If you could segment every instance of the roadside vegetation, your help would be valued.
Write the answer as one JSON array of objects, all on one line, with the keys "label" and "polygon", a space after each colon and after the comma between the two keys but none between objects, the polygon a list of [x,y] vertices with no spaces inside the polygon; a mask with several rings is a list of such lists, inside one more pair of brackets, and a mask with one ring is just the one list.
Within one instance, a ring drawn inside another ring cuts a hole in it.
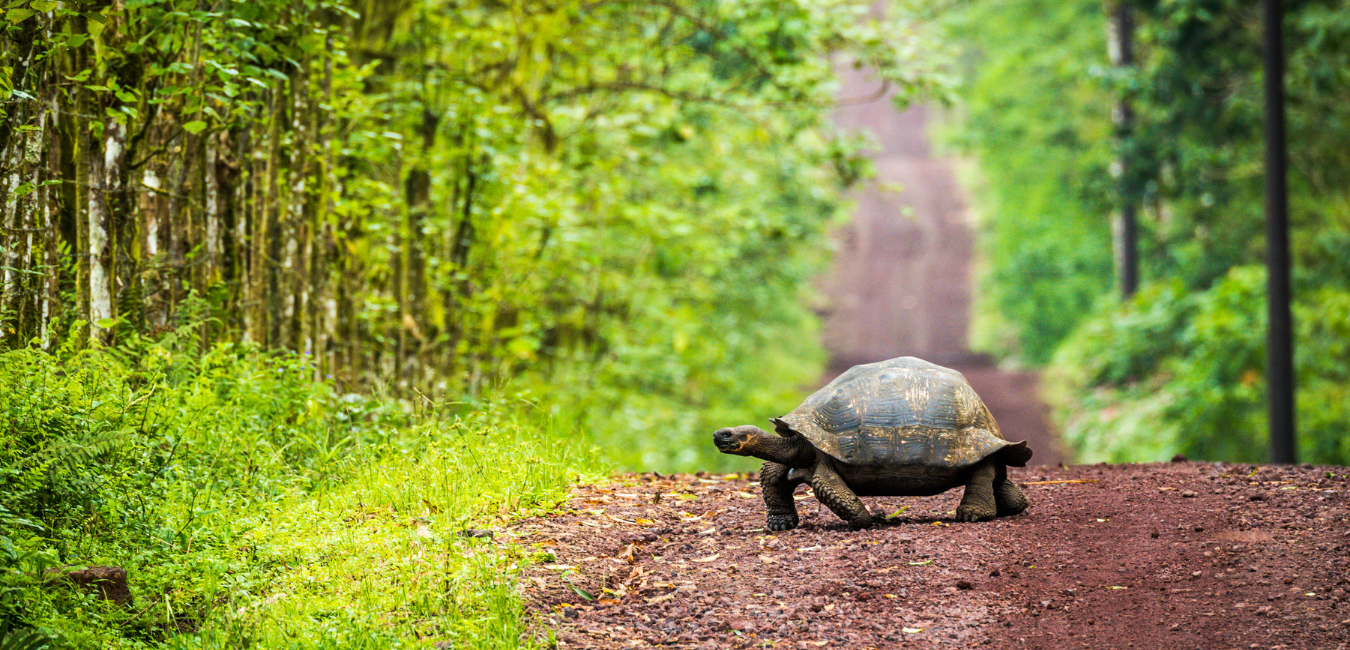
[{"label": "roadside vegetation", "polygon": [[[948,6],[942,14],[964,49],[963,109],[952,139],[978,160],[972,190],[984,221],[983,251],[988,264],[981,288],[979,345],[1006,358],[1045,368],[1048,391],[1066,439],[1082,461],[1158,461],[1179,453],[1196,460],[1258,461],[1266,459],[1260,6],[1235,0],[1127,1],[1135,14],[1137,66],[1128,71],[1113,69],[1108,59],[1103,4],[1094,0],[1006,2],[979,1]],[[1317,463],[1349,464],[1350,376],[1350,181],[1350,7],[1342,0],[1286,3],[1287,82],[1299,459]],[[1122,189],[1138,198],[1142,287],[1132,299],[1121,302],[1113,279],[1111,221]],[[1117,145],[1110,112],[1120,96],[1129,99],[1136,114],[1134,130]],[[1132,162],[1117,178],[1110,167],[1122,150]]]},{"label": "roadside vegetation", "polygon": [[[929,49],[905,19],[868,20],[868,3],[832,0],[705,2],[196,2],[144,0],[87,3],[22,0],[6,5],[0,36],[0,599],[0,647],[350,648],[535,646],[549,643],[527,630],[515,577],[525,563],[547,560],[548,552],[509,552],[468,533],[554,506],[574,481],[619,467],[662,471],[743,467],[706,444],[707,431],[751,413],[786,411],[823,365],[806,282],[828,257],[827,230],[841,210],[840,190],[868,173],[857,141],[834,134],[823,118],[836,99],[831,60],[870,66],[900,101],[939,84],[921,54]],[[135,602],[124,608],[52,583],[63,572],[94,564],[126,568]]]}]

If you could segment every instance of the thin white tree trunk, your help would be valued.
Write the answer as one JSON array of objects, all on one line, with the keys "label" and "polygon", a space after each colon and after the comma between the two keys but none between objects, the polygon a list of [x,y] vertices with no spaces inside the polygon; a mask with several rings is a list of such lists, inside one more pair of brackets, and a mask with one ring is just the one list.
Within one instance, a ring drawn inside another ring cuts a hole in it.
[{"label": "thin white tree trunk", "polygon": [[110,251],[108,197],[118,191],[118,180],[123,151],[124,126],[110,118],[105,129],[104,156],[99,169],[91,169],[91,176],[97,181],[91,184],[88,203],[90,254],[90,331],[92,339],[99,339],[103,329],[98,323],[103,319],[114,317],[109,264],[112,258]]}]

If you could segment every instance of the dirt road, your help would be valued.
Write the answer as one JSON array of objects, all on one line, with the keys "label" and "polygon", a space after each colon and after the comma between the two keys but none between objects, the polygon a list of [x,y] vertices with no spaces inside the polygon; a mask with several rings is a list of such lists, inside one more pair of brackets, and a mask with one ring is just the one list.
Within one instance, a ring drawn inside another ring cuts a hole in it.
[{"label": "dirt road", "polygon": [[496,543],[514,544],[543,559],[525,570],[526,598],[540,636],[555,632],[561,648],[1008,648],[1345,650],[1350,639],[1350,477],[1346,468],[1272,468],[1192,463],[1023,469],[1012,472],[1033,504],[1025,514],[990,522],[962,523],[953,520],[960,490],[935,497],[868,499],[876,515],[899,514],[883,525],[854,532],[808,495],[798,495],[802,527],[773,535],[764,530],[764,507],[754,477],[629,475],[610,485],[579,487],[562,515],[524,521],[498,535]]},{"label": "dirt road", "polygon": [[[838,123],[875,132],[878,182],[858,191],[854,222],[841,233],[842,253],[822,288],[832,299],[825,330],[835,374],[854,364],[910,354],[959,369],[988,403],[1009,439],[1028,439],[1039,465],[1010,471],[1032,501],[1027,513],[990,522],[958,523],[952,517],[962,490],[933,497],[868,499],[869,507],[887,522],[870,529],[851,531],[803,488],[796,496],[802,527],[773,535],[764,530],[764,505],[755,476],[625,476],[608,485],[578,487],[560,515],[519,522],[490,541],[523,550],[526,599],[540,637],[555,633],[560,648],[1006,648],[1346,650],[1350,641],[1350,470],[1338,467],[1280,468],[1191,463],[1065,467],[1035,390],[1035,374],[1003,372],[967,349],[972,234],[949,162],[933,156],[925,134],[926,111],[920,107],[896,116],[885,101],[841,110]],[[844,96],[864,96],[875,87],[849,71]]]},{"label": "dirt road", "polygon": [[[827,380],[853,365],[910,354],[961,371],[989,406],[1009,440],[1027,440],[1036,452],[1035,463],[1055,464],[1065,459],[1037,391],[1036,373],[1000,371],[987,357],[970,353],[967,338],[970,320],[974,236],[964,196],[954,174],[952,161],[935,155],[928,134],[929,110],[920,105],[898,113],[888,98],[838,109],[833,120],[842,128],[870,133],[878,148],[870,153],[877,177],[852,194],[856,206],[851,222],[838,233],[841,248],[832,271],[821,281],[822,293],[831,300],[825,315],[824,340],[832,359]],[[842,98],[869,96],[878,86],[864,71],[841,67]]]}]

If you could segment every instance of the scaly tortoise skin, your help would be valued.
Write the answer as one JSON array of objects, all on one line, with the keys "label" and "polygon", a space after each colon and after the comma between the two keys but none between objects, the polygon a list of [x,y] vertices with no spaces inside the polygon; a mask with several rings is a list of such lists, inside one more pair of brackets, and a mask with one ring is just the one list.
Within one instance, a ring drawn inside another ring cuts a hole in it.
[{"label": "scaly tortoise skin", "polygon": [[761,472],[761,487],[768,511],[767,529],[777,531],[795,528],[799,522],[792,493],[800,483],[810,484],[817,499],[855,529],[870,526],[874,520],[858,496],[930,496],[964,484],[966,490],[955,517],[962,521],[978,521],[1021,513],[1029,503],[1019,488],[1007,479],[1006,466],[1024,466],[1033,454],[1024,442],[1005,441],[991,413],[960,373],[910,356],[852,367],[785,416],[774,419],[777,437],[751,425],[718,430],[713,441],[721,452],[765,459]]}]

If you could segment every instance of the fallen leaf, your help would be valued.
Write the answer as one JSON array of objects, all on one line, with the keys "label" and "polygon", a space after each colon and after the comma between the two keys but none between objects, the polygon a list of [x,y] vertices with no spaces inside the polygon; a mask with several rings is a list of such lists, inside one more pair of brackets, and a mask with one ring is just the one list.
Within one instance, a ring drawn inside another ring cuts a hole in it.
[{"label": "fallen leaf", "polygon": [[636,561],[635,553],[636,549],[636,543],[630,543],[614,557],[632,564]]},{"label": "fallen leaf", "polygon": [[912,566],[927,566],[933,564],[932,558],[927,560],[907,563]]},{"label": "fallen leaf", "polygon": [[819,550],[824,547],[817,545],[816,546],[806,547],[797,549],[797,552],[809,552]]},{"label": "fallen leaf", "polygon": [[548,564],[543,567],[551,570],[562,571],[576,568],[572,565],[560,564]]},{"label": "fallen leaf", "polygon": [[753,494],[741,491],[737,491],[735,494],[741,498],[750,499],[756,497]]},{"label": "fallen leaf", "polygon": [[938,521],[940,522],[933,522],[933,526],[936,527],[950,527],[950,524],[943,522]]},{"label": "fallen leaf", "polygon": [[817,647],[822,647],[831,643],[827,640],[823,641],[808,641],[803,643]]},{"label": "fallen leaf", "polygon": [[762,563],[769,564],[778,562],[777,556],[767,555],[758,555],[759,559]]},{"label": "fallen leaf", "polygon": [[673,600],[675,596],[674,592],[669,594],[667,594],[646,599],[646,604],[656,604],[672,600]]},{"label": "fallen leaf", "polygon": [[634,519],[634,523],[641,525],[653,525],[656,523],[654,520],[638,518],[640,519]]},{"label": "fallen leaf", "polygon": [[708,557],[696,559],[692,560],[692,562],[699,563],[705,563],[712,562],[720,558],[720,554],[715,554]]},{"label": "fallen leaf", "polygon": [[698,532],[701,535],[710,535],[714,534],[717,530],[715,526],[706,530]]},{"label": "fallen leaf", "polygon": [[1100,523],[1106,522],[1110,519],[1098,518],[1095,520]]},{"label": "fallen leaf", "polygon": [[922,632],[925,628],[917,628],[903,627],[902,632],[909,634],[916,634]]},{"label": "fallen leaf", "polygon": [[822,608],[826,611],[831,611],[835,608],[835,604],[834,603],[830,603],[826,605]]},{"label": "fallen leaf", "polygon": [[[1037,481],[1025,483],[1022,485],[1036,485],[1059,484],[1086,483],[1095,483],[1100,481],[1097,479],[1071,479],[1069,480],[1057,480]],[[1166,489],[1175,489],[1173,488],[1163,488]]]},{"label": "fallen leaf", "polygon": [[602,598],[597,601],[601,604],[608,605],[616,605],[620,603],[620,600],[611,598]]},{"label": "fallen leaf", "polygon": [[1120,590],[1127,589],[1127,587],[1123,586],[1109,586],[1106,588],[1114,590]]},{"label": "fallen leaf", "polygon": [[903,514],[907,510],[909,506],[904,506],[899,509],[885,518],[890,519],[895,518]]},{"label": "fallen leaf", "polygon": [[893,599],[897,599],[899,597],[891,593],[890,595],[889,593],[884,595],[885,598]]}]

